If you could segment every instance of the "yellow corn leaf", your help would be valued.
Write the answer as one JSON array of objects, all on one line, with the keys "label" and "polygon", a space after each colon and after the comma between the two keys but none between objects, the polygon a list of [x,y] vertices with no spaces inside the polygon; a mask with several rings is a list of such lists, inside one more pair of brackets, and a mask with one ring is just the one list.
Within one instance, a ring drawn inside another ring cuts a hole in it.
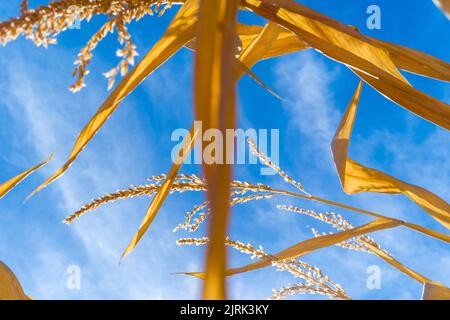
[{"label": "yellow corn leaf", "polygon": [[408,228],[419,232],[423,234],[427,235],[445,242],[450,243],[450,235],[432,230],[416,224],[404,221],[403,220],[403,225]]},{"label": "yellow corn leaf", "polygon": [[391,43],[368,37],[374,44],[387,50],[390,56],[397,67],[403,70],[416,74],[444,81],[450,82],[450,64],[442,60],[417,50],[400,45]]},{"label": "yellow corn leaf", "polygon": [[361,192],[394,193],[402,193],[407,196],[421,207],[435,219],[448,228],[450,228],[450,206],[443,200],[432,193],[420,187],[406,183],[384,173],[364,166],[356,162],[348,157],[348,148],[362,88],[362,81],[358,87],[338,128],[332,143],[332,151],[341,182],[346,193],[351,194]]},{"label": "yellow corn leaf", "polygon": [[245,72],[272,94],[281,100],[281,97],[274,92],[255,75],[250,69],[255,64],[264,58],[271,49],[273,44],[279,46],[282,41],[284,45],[283,29],[275,24],[269,22],[267,25],[260,29],[260,32],[248,43],[243,43],[244,48],[239,58],[237,73],[238,80],[243,74]]},{"label": "yellow corn leaf", "polygon": [[266,18],[278,23],[292,31],[304,41],[324,54],[348,66],[363,79],[378,91],[401,106],[418,115],[446,129],[450,129],[450,106],[447,104],[413,88],[399,72],[386,50],[370,44],[370,40],[353,29],[298,3],[288,0],[272,0],[275,5],[269,5],[266,0],[261,1],[253,0],[244,0],[245,6]]},{"label": "yellow corn leaf", "polygon": [[431,283],[425,283],[423,291],[423,294],[422,299],[425,300],[450,300],[450,289],[446,287],[441,284],[433,282],[429,282]]},{"label": "yellow corn leaf", "polygon": [[[278,36],[272,43],[269,50],[263,54],[260,60],[270,59],[276,57],[293,52],[296,52],[302,50],[309,49],[309,47],[304,43],[294,34],[290,31],[280,27],[280,31]],[[261,31],[263,27],[257,26],[253,26],[241,25],[237,29],[244,48],[252,42],[258,35]]]},{"label": "yellow corn leaf", "polygon": [[[387,52],[383,49],[372,45],[368,39],[354,29],[309,8],[291,0],[264,0],[260,1],[254,0],[246,0],[245,2],[256,5],[257,13],[264,12],[264,15],[274,19],[272,21],[278,22],[296,34],[304,41],[332,58],[373,75],[370,71],[370,66],[376,67],[385,71],[403,82],[408,83],[392,61]],[[359,62],[363,62],[360,69],[358,65]],[[259,8],[258,4],[263,4]]]},{"label": "yellow corn leaf", "polygon": [[[386,216],[373,212],[348,205],[315,196],[303,196],[297,194],[296,196],[300,198],[312,200],[327,204],[341,208],[360,213],[377,218],[394,219],[390,217]],[[415,231],[419,232],[423,234],[445,242],[450,243],[450,235],[440,232],[406,221],[399,220],[403,226]]]},{"label": "yellow corn leaf", "polygon": [[368,243],[364,243],[369,247],[370,250],[389,264],[406,274],[412,278],[422,283],[426,283],[432,281],[429,279],[417,272],[404,265],[395,259],[389,254],[385,251],[376,246],[374,246]]},{"label": "yellow corn leaf", "polygon": [[262,27],[258,26],[251,26],[240,24],[237,25],[237,31],[242,43],[243,50],[237,63],[238,68],[237,71],[238,72],[237,79],[241,78],[244,72],[263,87],[270,93],[279,99],[284,100],[268,86],[249,68],[261,60],[272,57],[270,55],[280,55],[299,50],[300,42],[296,36],[296,43],[290,40],[292,33],[288,32],[284,29],[273,23],[269,22],[266,26]]},{"label": "yellow corn leaf", "polygon": [[[271,32],[276,32],[277,36],[272,36],[270,40],[267,35],[263,37],[270,41],[270,43],[261,44],[260,42],[259,47],[264,45],[269,48],[264,51],[263,56],[259,57],[259,61],[301,50],[310,48],[305,44],[294,34],[290,31],[277,25],[277,24],[270,22],[265,27],[240,24],[237,25],[237,31],[243,45],[243,48],[248,48],[255,41],[257,37],[262,37],[263,28],[267,30],[264,32],[269,32],[267,29],[269,25],[272,30]],[[253,64],[257,62],[253,60]],[[247,67],[250,64],[246,63]]]},{"label": "yellow corn leaf", "polygon": [[[230,269],[226,271],[226,276],[230,276],[266,267],[271,266],[273,261],[298,258],[305,255],[322,248],[332,246],[352,238],[373,232],[397,227],[402,224],[400,221],[392,219],[378,219],[365,225],[336,233],[317,237],[301,242],[274,255],[271,255],[270,258],[255,262],[242,267]],[[189,272],[183,274],[194,276],[203,279],[205,278],[205,273],[201,272]]]},{"label": "yellow corn leaf", "polygon": [[271,94],[277,98],[281,100],[285,100],[273,90],[260,79],[254,72],[239,60],[237,60],[236,63],[238,64],[238,68],[241,69],[255,81],[259,84]]},{"label": "yellow corn leaf", "polygon": [[[450,82],[450,64],[442,60],[417,50],[400,45],[365,36],[373,44],[386,50],[397,68],[416,74],[444,81]],[[311,48],[301,41],[298,36],[291,32],[283,28],[279,36],[263,59],[279,56],[285,54]],[[238,32],[243,44],[249,42],[255,38],[261,30],[261,26],[244,25],[238,25]]]},{"label": "yellow corn leaf", "polygon": [[447,104],[409,86],[405,86],[402,82],[397,81],[392,78],[388,80],[387,77],[383,78],[374,78],[362,72],[352,69],[358,76],[375,89],[399,105],[421,117],[437,125],[450,130],[450,106]]},{"label": "yellow corn leaf", "polygon": [[[370,250],[389,264],[417,281],[424,284],[433,284],[438,286],[439,291],[448,292],[448,288],[441,284],[433,281],[404,265],[398,261],[390,255],[385,251],[376,246],[370,244],[366,244]],[[242,268],[233,269],[229,270],[227,274],[228,276],[243,272],[249,271],[254,269],[264,267],[261,265],[252,264],[246,266]],[[291,248],[296,248],[292,251],[294,251],[301,254],[296,257],[303,256],[309,252],[302,251],[309,247],[303,243]],[[187,272],[179,274],[183,274],[197,277],[204,280],[204,272]],[[274,255],[272,260],[269,259],[269,261],[281,260],[284,259],[276,255]],[[309,245],[310,250],[316,250],[316,244],[313,243],[313,246]],[[396,226],[404,223],[400,221],[396,221]],[[389,221],[395,221],[394,219],[382,219],[380,220]],[[345,238],[348,236],[344,234]],[[268,266],[269,264],[263,265]],[[311,239],[306,241],[313,240]],[[291,255],[290,253],[287,255]]]},{"label": "yellow corn leaf", "polygon": [[64,173],[109,117],[116,109],[127,95],[132,91],[149,75],[157,68],[174,54],[190,40],[194,37],[197,18],[198,6],[198,0],[188,0],[180,9],[163,36],[146,55],[142,60],[120,83],[106,100],[82,131],[78,137],[67,161],[54,175],[49,178],[34,191],[30,196],[38,192],[56,179]]},{"label": "yellow corn leaf", "polygon": [[[238,0],[200,0],[198,39],[195,63],[195,88],[194,92],[197,120],[201,120],[205,130],[212,129],[217,129],[224,133],[226,129],[231,129],[235,127],[235,92],[236,80],[235,76],[236,64],[236,40],[237,36],[235,24],[238,5]],[[206,264],[206,277],[204,285],[203,298],[208,299],[226,299],[226,290],[224,273],[226,266],[226,251],[224,243],[228,223],[230,188],[230,183],[232,174],[231,165],[225,164],[204,164],[204,171],[208,187],[207,195],[210,204],[211,216],[209,227],[210,242],[207,249]],[[221,154],[226,155],[228,150]]]},{"label": "yellow corn leaf", "polygon": [[184,137],[181,148],[178,154],[178,156],[171,168],[169,173],[157,193],[154,197],[149,207],[138,231],[122,255],[121,260],[132,251],[136,246],[153,221],[166,198],[186,157],[192,148],[200,132],[200,128],[194,125],[191,129],[188,135]]},{"label": "yellow corn leaf", "polygon": [[449,20],[450,18],[450,0],[433,0],[436,5],[445,13]]},{"label": "yellow corn leaf", "polygon": [[20,283],[17,278],[14,274],[4,263],[0,261],[0,300],[31,300],[24,292]]},{"label": "yellow corn leaf", "polygon": [[[246,64],[242,63],[242,59],[237,61],[238,73],[238,79],[245,73],[247,74],[255,81],[277,98],[283,100],[282,98],[267,85],[245,64],[252,65],[259,61],[272,57],[269,55],[274,55],[276,56],[292,52],[298,50],[299,47],[304,48],[300,45],[301,41],[297,37],[290,32],[283,31],[283,29],[274,24],[271,24],[273,29],[277,31],[278,37],[270,37],[271,44],[266,43],[265,46],[269,48],[268,50],[264,50],[264,57],[257,53],[258,61],[246,61]],[[237,29],[238,35],[242,44],[243,52],[248,50],[250,45],[254,43],[259,34],[263,31],[264,27],[247,25],[241,24],[237,24]],[[196,38],[188,43],[184,46],[193,51],[196,51]],[[291,35],[295,38],[295,43],[292,39],[290,41]],[[272,50],[275,45],[276,50]],[[252,48],[251,51],[255,51]]]},{"label": "yellow corn leaf", "polygon": [[[280,29],[278,37],[272,41],[270,48],[264,55],[260,60],[263,60],[302,50],[310,48],[304,43],[294,34],[290,31],[284,28],[278,27]],[[242,43],[244,48],[248,46],[259,35],[263,28],[262,26],[247,25],[241,24],[237,24],[237,31]]]},{"label": "yellow corn leaf", "polygon": [[431,285],[436,286],[442,292],[446,292],[448,295],[450,292],[448,288],[442,284],[433,281],[424,276],[417,272],[402,264],[386,252],[378,247],[368,244],[367,245],[371,251],[388,263],[402,272],[406,274],[412,278],[426,285],[424,286]]},{"label": "yellow corn leaf", "polygon": [[53,153],[47,160],[20,174],[1,184],[0,185],[0,198],[4,197],[5,195],[30,174],[44,165],[48,162],[50,161],[53,156]]}]

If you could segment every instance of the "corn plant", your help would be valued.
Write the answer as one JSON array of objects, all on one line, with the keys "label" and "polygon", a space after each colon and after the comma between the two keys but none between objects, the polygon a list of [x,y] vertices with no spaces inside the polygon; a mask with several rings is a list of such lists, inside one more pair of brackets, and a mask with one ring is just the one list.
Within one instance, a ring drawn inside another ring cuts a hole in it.
[{"label": "corn plant", "polygon": [[[79,135],[65,164],[30,194],[32,196],[53,182],[65,172],[124,99],[157,68],[182,48],[194,50],[194,110],[195,120],[201,121],[205,130],[213,128],[223,132],[236,127],[236,84],[245,73],[261,82],[250,69],[258,62],[301,50],[315,50],[345,66],[361,80],[331,143],[333,156],[344,191],[349,194],[367,192],[403,194],[446,228],[450,228],[450,205],[430,191],[359,163],[348,157],[348,148],[363,85],[369,85],[385,97],[418,116],[442,128],[450,129],[450,106],[413,87],[400,70],[446,82],[450,82],[450,65],[444,61],[403,45],[386,42],[364,35],[354,27],[343,23],[292,0],[61,0],[30,9],[26,0],[22,2],[20,16],[0,23],[0,40],[4,45],[23,35],[39,46],[55,45],[57,36],[72,26],[75,21],[88,21],[94,16],[101,15],[106,17],[106,21],[81,50],[75,62],[74,83],[70,88],[74,93],[85,87],[89,64],[95,49],[108,34],[116,31],[121,48],[117,50],[118,64],[105,73],[111,93],[86,125]],[[183,175],[179,173],[184,159],[198,139],[199,134],[194,125],[183,142],[181,151],[168,174],[152,178],[149,184],[117,192],[93,201],[69,217],[66,222],[70,223],[83,214],[111,201],[136,196],[153,196],[139,229],[123,254],[122,259],[135,248],[152,223],[163,203],[171,192],[194,191],[206,192],[208,201],[195,207],[177,228],[195,231],[199,225],[208,219],[208,237],[179,239],[179,244],[207,244],[207,252],[204,271],[186,273],[204,279],[203,299],[226,299],[226,277],[272,265],[279,270],[286,270],[305,281],[276,290],[273,298],[281,298],[294,293],[316,293],[340,299],[349,298],[343,289],[318,269],[296,259],[310,252],[327,246],[338,245],[351,249],[373,253],[424,285],[426,298],[449,298],[450,290],[401,264],[365,234],[372,232],[399,227],[405,227],[448,243],[450,236],[412,223],[318,197],[312,194],[273,163],[253,145],[252,149],[264,163],[279,173],[296,191],[274,189],[261,183],[233,181],[232,165],[226,164],[203,164],[203,177]],[[322,214],[300,208],[281,206],[283,210],[307,215],[330,224],[340,232],[324,235],[314,230],[315,237],[275,254],[269,254],[228,237],[229,212],[232,205],[276,196],[280,194],[348,209],[376,218],[373,222],[359,227],[354,227],[340,215],[330,213]],[[131,23],[136,23],[146,15],[162,14],[169,9],[178,11],[163,35],[135,66],[137,50],[127,27]],[[248,254],[260,260],[241,268],[227,269],[226,245]],[[28,175],[46,163],[49,159],[0,185],[1,198]],[[264,26],[243,24],[237,20],[238,11],[249,11],[267,21]],[[448,16],[450,0],[434,0]],[[119,76],[124,77],[115,85]]]}]

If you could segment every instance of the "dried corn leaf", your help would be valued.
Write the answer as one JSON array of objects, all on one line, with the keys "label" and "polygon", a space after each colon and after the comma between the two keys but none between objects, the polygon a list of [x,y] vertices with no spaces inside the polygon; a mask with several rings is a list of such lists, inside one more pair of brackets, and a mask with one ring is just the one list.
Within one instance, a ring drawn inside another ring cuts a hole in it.
[{"label": "dried corn leaf", "polygon": [[153,221],[166,198],[169,193],[174,182],[183,163],[193,146],[200,132],[200,128],[193,126],[188,135],[184,137],[181,148],[179,151],[177,158],[171,168],[169,173],[157,193],[152,200],[151,204],[148,208],[140,227],[138,231],[122,255],[122,259],[134,249]]},{"label": "dried corn leaf", "polygon": [[369,243],[365,243],[366,246],[369,247],[370,251],[374,253],[379,257],[383,259],[386,262],[400,271],[406,274],[412,278],[422,283],[426,283],[431,281],[431,280],[419,273],[402,264],[386,252],[379,247],[373,245]]},{"label": "dried corn leaf", "polygon": [[[304,43],[294,34],[290,31],[284,28],[278,27],[280,30],[279,34],[276,39],[273,40],[269,49],[260,60],[268,59],[273,57],[277,57],[286,54],[310,48]],[[237,26],[237,31],[244,48],[248,46],[260,33],[264,27],[262,26],[239,24]]]},{"label": "dried corn leaf", "polygon": [[197,18],[198,4],[198,0],[188,0],[180,9],[163,36],[154,46],[141,61],[120,83],[106,100],[82,131],[78,137],[67,161],[54,175],[49,178],[32,193],[31,196],[38,192],[56,179],[64,173],[109,117],[116,109],[127,95],[132,91],[149,75],[194,37]]},{"label": "dried corn leaf", "polygon": [[[301,41],[294,35],[290,32],[283,29],[275,24],[271,24],[273,28],[277,30],[277,37],[272,37],[266,40],[271,42],[264,45],[270,49],[264,51],[264,57],[257,53],[258,60],[252,59],[251,63],[244,55],[241,59],[237,61],[238,73],[238,79],[245,73],[278,99],[282,99],[279,95],[261,80],[247,65],[252,65],[261,60],[272,57],[285,54],[299,50],[304,49],[304,46],[300,45]],[[240,24],[237,24],[237,30],[241,43],[243,53],[249,50],[249,46],[256,41],[265,27]],[[195,51],[196,49],[196,38],[184,45],[190,50]],[[242,60],[244,57],[247,61],[243,64]],[[257,51],[250,49],[253,53]],[[294,42],[293,37],[296,38]]]},{"label": "dried corn leaf", "polygon": [[266,84],[249,68],[239,60],[237,60],[236,63],[238,64],[238,68],[242,70],[250,77],[256,82],[269,92],[271,94],[275,97],[281,100],[285,100]]},{"label": "dried corn leaf", "polygon": [[427,282],[424,286],[422,299],[425,300],[450,300],[450,289],[438,283],[432,282],[428,283]]},{"label": "dried corn leaf", "polygon": [[450,106],[443,102],[413,88],[400,73],[391,59],[387,51],[371,44],[370,40],[353,29],[308,8],[290,0],[274,0],[275,5],[268,4],[267,0],[260,1],[254,0],[245,0],[244,4],[258,14],[287,28],[296,34],[304,41],[324,54],[350,67],[354,72],[382,94],[406,109],[446,129],[450,129]]},{"label": "dried corn leaf", "polygon": [[[236,63],[235,54],[237,50],[236,40],[237,36],[235,24],[238,5],[238,0],[201,0],[200,4],[196,55],[195,64],[195,93],[196,119],[201,121],[205,129],[217,129],[224,133],[226,129],[233,129],[235,125],[235,107]],[[203,293],[204,299],[226,299],[226,290],[224,273],[226,266],[226,249],[224,243],[228,223],[230,188],[230,183],[232,174],[231,165],[227,164],[203,164],[204,171],[208,187],[207,195],[210,204],[211,216],[209,227],[210,242],[208,246],[206,260],[206,275]],[[224,150],[223,155],[228,154],[228,150]]]},{"label": "dried corn leaf", "polygon": [[[373,232],[397,227],[402,224],[400,221],[391,219],[378,219],[370,223],[344,231],[333,234],[316,237],[299,243],[270,257],[270,259],[266,259],[246,265],[242,267],[230,269],[227,270],[226,275],[230,276],[266,267],[271,265],[273,261],[298,258],[305,255],[322,248],[328,247],[348,240],[349,239]],[[200,272],[188,272],[183,274],[194,276],[203,279],[204,279],[206,273]]]},{"label": "dried corn leaf", "polygon": [[346,193],[351,194],[362,192],[391,193],[402,193],[412,200],[439,222],[450,229],[450,206],[443,200],[427,190],[417,186],[406,183],[382,172],[364,166],[349,158],[348,157],[348,148],[362,88],[362,81],[356,91],[339,126],[332,143],[332,150],[336,167],[338,171],[342,185]]},{"label": "dried corn leaf", "polygon": [[0,300],[30,300],[30,297],[25,294],[21,285],[17,278],[14,274],[4,263],[0,261]]},{"label": "dried corn leaf", "polygon": [[[419,75],[444,81],[450,82],[450,64],[442,60],[417,50],[400,45],[365,36],[374,45],[387,50],[391,59],[397,67],[405,71]],[[302,50],[309,49],[309,47],[293,33],[283,28],[277,40],[273,43],[269,52],[265,55],[263,59],[279,56],[285,54]],[[255,38],[262,28],[261,26],[239,25],[238,30],[242,43],[248,42]]]},{"label": "dried corn leaf", "polygon": [[381,258],[386,262],[400,271],[406,274],[412,278],[422,283],[424,283],[426,288],[428,284],[439,289],[438,292],[445,293],[448,295],[450,294],[450,289],[442,284],[433,281],[404,265],[380,248],[369,244],[365,244],[368,245],[371,251]]},{"label": "dried corn leaf", "polygon": [[374,44],[387,50],[390,56],[397,67],[403,70],[419,75],[444,81],[450,82],[450,64],[442,60],[417,50],[393,43],[383,41],[373,38],[369,38]]},{"label": "dried corn leaf", "polygon": [[291,0],[272,0],[268,1],[246,0],[245,2],[255,4],[263,4],[258,8],[257,13],[263,12],[264,15],[274,19],[272,21],[278,22],[296,34],[304,41],[332,58],[375,76],[372,72],[370,66],[383,70],[401,81],[409,83],[398,70],[386,50],[372,45],[368,39],[354,29]]},{"label": "dried corn leaf", "polygon": [[448,19],[450,19],[450,0],[433,0],[436,5],[445,13]]},{"label": "dried corn leaf", "polygon": [[352,69],[358,76],[375,89],[399,105],[421,117],[437,125],[450,130],[450,106],[447,104],[409,86],[405,86],[403,83],[392,78],[388,79],[390,77],[374,78],[362,72]]},{"label": "dried corn leaf", "polygon": [[53,153],[47,160],[20,174],[1,184],[0,185],[0,199],[3,197],[11,190],[29,175],[33,172],[41,167],[51,160],[52,156],[53,158]]},{"label": "dried corn leaf", "polygon": [[403,224],[406,227],[424,234],[448,243],[450,243],[450,235],[440,232],[412,223],[404,221]]},{"label": "dried corn leaf", "polygon": [[243,44],[244,48],[239,58],[237,79],[241,78],[244,72],[248,74],[252,78],[277,98],[281,99],[282,98],[271,89],[252,72],[250,68],[259,61],[271,51],[272,45],[280,46],[280,41],[284,43],[282,36],[283,29],[275,24],[270,22],[262,28],[257,36],[253,38],[251,42]]}]

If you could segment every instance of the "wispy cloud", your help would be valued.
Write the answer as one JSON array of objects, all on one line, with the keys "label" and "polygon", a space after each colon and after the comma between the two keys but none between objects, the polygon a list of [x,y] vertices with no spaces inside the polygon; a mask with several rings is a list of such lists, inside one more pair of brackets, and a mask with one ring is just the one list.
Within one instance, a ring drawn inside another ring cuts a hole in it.
[{"label": "wispy cloud", "polygon": [[[157,221],[150,231],[152,239],[141,244],[136,252],[119,267],[118,261],[121,253],[137,228],[148,201],[136,201],[111,206],[106,210],[100,210],[68,227],[60,223],[66,214],[79,207],[92,197],[136,181],[138,175],[143,183],[146,177],[162,169],[152,161],[150,143],[144,145],[148,131],[139,133],[133,130],[133,114],[129,115],[128,123],[111,119],[101,134],[97,136],[89,147],[85,149],[79,160],[63,177],[28,202],[29,210],[39,211],[39,203],[46,203],[45,209],[54,211],[44,219],[51,219],[51,227],[58,221],[57,230],[33,229],[26,239],[17,239],[17,244],[30,239],[40,239],[32,246],[35,251],[25,259],[28,267],[20,270],[26,274],[27,291],[37,299],[72,298],[196,298],[198,281],[190,278],[171,275],[168,273],[198,268],[196,256],[186,256],[175,244],[176,237],[170,232],[181,214]],[[22,150],[27,146],[32,159],[41,158],[63,145],[54,162],[41,172],[46,176],[53,172],[63,161],[77,134],[98,105],[100,98],[106,94],[103,87],[94,85],[77,97],[63,91],[57,92],[67,79],[62,75],[58,64],[50,61],[68,60],[63,50],[54,50],[45,54],[46,63],[42,57],[36,56],[30,61],[26,54],[2,55],[0,62],[4,70],[2,92],[3,101],[14,121],[11,125],[12,132],[21,132],[21,139],[16,141],[16,148]],[[80,291],[71,291],[66,288],[66,268],[72,264],[80,265],[82,273],[82,287]],[[20,251],[12,242],[2,248],[11,256]],[[26,223],[41,219],[37,211]],[[16,227],[20,228],[20,217],[16,217]],[[133,106],[133,101],[125,102],[125,107]],[[163,208],[161,216],[167,216],[168,212]],[[142,158],[147,156],[145,163]]]},{"label": "wispy cloud", "polygon": [[286,109],[289,110],[290,118],[290,123],[301,132],[304,137],[311,140],[318,151],[322,151],[329,150],[330,137],[332,137],[339,119],[339,113],[335,107],[334,92],[332,89],[333,82],[339,74],[338,69],[330,69],[319,55],[312,51],[306,51],[295,55],[291,55],[281,60],[276,66],[275,71],[278,87],[283,88],[287,94],[287,102]]}]

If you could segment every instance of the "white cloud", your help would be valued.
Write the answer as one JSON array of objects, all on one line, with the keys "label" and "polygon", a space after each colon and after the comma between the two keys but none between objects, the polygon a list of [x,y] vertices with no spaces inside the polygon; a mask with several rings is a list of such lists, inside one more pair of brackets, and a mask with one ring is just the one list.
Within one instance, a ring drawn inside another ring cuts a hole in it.
[{"label": "white cloud", "polygon": [[[116,118],[125,114],[118,111],[108,122],[65,175],[29,201],[28,206],[38,211],[40,201],[56,200],[48,206],[55,212],[46,218],[51,226],[58,220],[58,230],[34,229],[27,237],[36,241],[26,263],[26,282],[28,292],[37,299],[86,298],[194,298],[198,296],[198,280],[168,274],[172,272],[199,269],[199,256],[188,256],[174,244],[176,237],[170,232],[181,215],[168,217],[167,209],[161,210],[160,215],[136,251],[119,266],[120,255],[138,227],[149,201],[135,201],[111,206],[83,218],[69,227],[61,224],[63,217],[93,197],[134,182],[145,182],[145,177],[158,173],[161,168],[154,160],[157,156],[151,146],[152,137],[146,137],[146,132],[136,132],[132,127],[137,116],[127,112],[127,123]],[[0,62],[3,66],[4,73],[3,100],[13,119],[13,131],[21,133],[21,139],[15,141],[17,150],[25,150],[26,145],[31,147],[32,160],[44,158],[58,147],[65,146],[43,171],[39,181],[53,173],[64,160],[77,134],[98,105],[101,97],[107,95],[100,80],[98,86],[92,85],[77,97],[60,90],[62,81],[67,80],[59,68],[59,61],[69,60],[63,50],[53,49],[44,54],[36,49],[34,60],[30,60],[28,55],[12,51],[13,55],[3,54]],[[66,268],[72,264],[79,264],[82,271],[82,290],[69,292],[66,287]],[[11,244],[6,249],[21,254],[19,248]],[[132,101],[126,101],[122,108],[133,107]],[[27,219],[40,219],[37,213]]]},{"label": "white cloud", "polygon": [[290,118],[290,123],[302,133],[303,137],[313,142],[307,145],[314,145],[317,151],[323,151],[328,152],[330,141],[336,129],[336,126],[339,120],[339,113],[335,106],[332,85],[338,74],[337,69],[330,70],[318,54],[312,51],[305,51],[282,59],[276,66],[275,70],[278,86],[286,91],[288,95],[287,97],[286,109],[289,110]]}]

